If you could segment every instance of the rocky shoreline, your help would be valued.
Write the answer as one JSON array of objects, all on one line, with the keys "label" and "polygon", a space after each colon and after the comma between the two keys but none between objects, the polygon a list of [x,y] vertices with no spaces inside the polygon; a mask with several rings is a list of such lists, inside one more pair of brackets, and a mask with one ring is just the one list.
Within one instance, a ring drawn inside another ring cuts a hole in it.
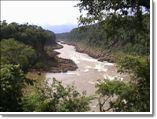
[{"label": "rocky shoreline", "polygon": [[83,47],[81,47],[78,43],[66,41],[61,41],[61,43],[75,46],[76,51],[81,53],[85,53],[94,58],[98,59],[98,61],[107,61],[111,63],[115,63],[115,59],[111,54],[106,52],[102,53],[103,52],[96,52],[96,54],[94,50],[88,50],[87,48]]},{"label": "rocky shoreline", "polygon": [[58,57],[58,56],[60,53],[53,50],[58,49],[64,48],[63,47],[63,46],[59,44],[58,44],[54,47],[52,47],[52,52],[50,53],[55,53],[55,58],[57,62],[56,66],[53,67],[49,70],[53,73],[58,73],[62,72],[73,71],[77,69],[78,68],[76,64],[71,60],[70,59],[66,59]]},{"label": "rocky shoreline", "polygon": [[71,60],[70,59],[66,59],[58,57],[58,56],[60,53],[56,51],[53,50],[58,49],[64,48],[63,47],[63,46],[59,44],[58,44],[54,46],[49,46],[45,48],[46,53],[47,51],[47,56],[46,54],[44,60],[42,60],[42,62],[44,66],[43,66],[40,68],[34,68],[30,70],[30,72],[35,73],[48,73],[46,72],[53,73],[59,73],[63,72],[72,71],[76,70],[78,68],[76,64]]},{"label": "rocky shoreline", "polygon": [[64,48],[63,47],[63,46],[59,44],[58,44],[54,46],[50,46],[50,48],[48,52],[47,52],[50,57],[54,57],[57,63],[52,67],[51,66],[49,70],[46,71],[48,72],[55,73],[59,73],[63,72],[72,71],[76,70],[78,68],[76,64],[71,60],[70,59],[66,59],[58,57],[58,56],[60,53],[56,51],[53,50]]},{"label": "rocky shoreline", "polygon": [[49,71],[53,73],[58,73],[70,71],[74,71],[78,68],[76,64],[71,60],[67,59],[63,59],[63,58],[56,57],[57,61],[58,62],[56,66],[52,67]]}]

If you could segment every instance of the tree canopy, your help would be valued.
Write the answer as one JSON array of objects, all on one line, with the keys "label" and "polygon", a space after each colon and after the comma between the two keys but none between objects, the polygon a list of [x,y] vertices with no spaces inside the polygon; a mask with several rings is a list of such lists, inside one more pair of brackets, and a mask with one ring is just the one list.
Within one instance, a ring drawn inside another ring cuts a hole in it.
[{"label": "tree canopy", "polygon": [[51,31],[45,30],[41,27],[40,26],[25,24],[19,24],[14,22],[9,24],[5,21],[1,21],[1,40],[3,39],[14,38],[14,39],[24,43],[28,45],[30,45],[37,51],[37,55],[39,56],[43,55],[45,45],[52,45],[56,44],[55,38],[55,34]]},{"label": "tree canopy", "polygon": [[104,18],[113,14],[114,13],[122,15],[129,15],[133,14],[138,17],[140,18],[142,13],[146,11],[149,12],[150,6],[150,0],[89,0],[80,0],[80,3],[77,5],[80,9],[80,11],[87,11],[87,14],[84,18],[81,14],[79,21],[80,19],[80,23],[85,24],[91,23],[97,20],[100,21],[104,20]]},{"label": "tree canopy", "polygon": [[[100,111],[109,111],[109,110],[121,112],[149,112],[150,110],[150,68],[149,59],[136,56],[125,56],[119,60],[120,71],[128,72],[131,75],[131,79],[129,83],[125,83],[117,80],[116,79],[112,81],[107,80],[103,80],[97,83],[99,84],[96,85],[97,89],[97,93],[99,94],[99,103]],[[109,101],[110,106],[106,109],[106,108],[104,105]]]},{"label": "tree canopy", "polygon": [[0,47],[1,51],[1,63],[4,64],[9,64],[20,65],[23,70],[26,70],[33,65],[33,64],[36,59],[36,57],[37,57],[34,49],[31,48],[33,47],[24,44],[20,42],[13,39],[3,39],[0,41],[1,49]]}]

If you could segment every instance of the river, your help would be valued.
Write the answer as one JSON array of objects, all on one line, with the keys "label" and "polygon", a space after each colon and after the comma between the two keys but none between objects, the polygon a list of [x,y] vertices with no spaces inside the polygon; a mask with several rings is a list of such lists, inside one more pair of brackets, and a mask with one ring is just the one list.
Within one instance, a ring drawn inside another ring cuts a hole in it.
[{"label": "river", "polygon": [[[120,75],[122,74],[117,73],[117,69],[116,64],[105,61],[102,62],[97,60],[98,59],[93,58],[88,55],[84,53],[80,53],[76,51],[75,47],[71,45],[63,44],[59,42],[63,47],[64,48],[60,49],[54,50],[60,53],[58,56],[62,58],[70,59],[74,61],[77,64],[78,68],[77,70],[73,71],[69,71],[65,73],[46,73],[46,78],[50,84],[52,82],[52,78],[55,78],[60,81],[65,85],[74,85],[77,89],[80,93],[81,92],[85,91],[87,96],[94,96],[95,94],[96,89],[95,86],[97,82],[97,80],[102,80],[106,78],[112,80],[114,80],[116,77],[116,80],[121,80],[121,81],[125,79],[125,75]],[[98,111],[97,102],[95,101],[94,100],[91,104],[91,111]]]}]

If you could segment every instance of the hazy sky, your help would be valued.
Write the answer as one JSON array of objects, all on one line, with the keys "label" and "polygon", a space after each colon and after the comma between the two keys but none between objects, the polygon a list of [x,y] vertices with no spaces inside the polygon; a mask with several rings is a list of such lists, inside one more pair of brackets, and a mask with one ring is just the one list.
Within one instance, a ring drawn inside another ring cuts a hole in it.
[{"label": "hazy sky", "polygon": [[1,20],[8,20],[6,21],[10,23],[10,22],[25,23],[27,22],[31,24],[42,25],[42,26],[47,25],[59,25],[68,24],[72,24],[76,25],[77,23],[77,18],[78,18],[80,14],[79,12],[79,8],[73,7],[80,1],[1,1]]}]

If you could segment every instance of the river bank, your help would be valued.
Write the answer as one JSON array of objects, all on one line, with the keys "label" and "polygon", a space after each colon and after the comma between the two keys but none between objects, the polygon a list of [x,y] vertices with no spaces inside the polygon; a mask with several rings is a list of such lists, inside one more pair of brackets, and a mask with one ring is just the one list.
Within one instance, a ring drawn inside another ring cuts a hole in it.
[{"label": "river bank", "polygon": [[50,57],[54,57],[56,62],[56,64],[52,67],[50,67],[49,71],[46,72],[58,73],[62,72],[73,71],[77,69],[78,68],[76,64],[71,60],[70,59],[66,59],[58,57],[58,56],[60,53],[54,50],[58,49],[62,49],[64,47],[62,45],[58,44],[56,46],[52,46],[48,47],[46,51],[47,53]]},{"label": "river bank", "polygon": [[107,61],[113,63],[115,63],[115,59],[112,54],[107,51],[103,51],[97,48],[94,48],[94,49],[82,43],[75,42],[63,40],[60,41],[64,44],[72,45],[75,46],[77,52],[84,53],[85,53],[94,58],[98,59],[98,61]]},{"label": "river bank", "polygon": [[[36,66],[30,70],[26,76],[27,76],[27,78],[31,79],[35,80],[33,79],[39,78],[38,75],[43,77],[47,72],[54,73],[61,73],[69,71],[73,71],[77,69],[78,68],[77,66],[72,60],[58,57],[58,56],[60,53],[54,50],[58,49],[62,49],[63,47],[62,45],[58,44],[54,46],[49,46],[45,47],[45,51],[46,51],[45,57],[39,60],[37,64],[37,66]],[[39,68],[38,66],[39,64]]]}]

